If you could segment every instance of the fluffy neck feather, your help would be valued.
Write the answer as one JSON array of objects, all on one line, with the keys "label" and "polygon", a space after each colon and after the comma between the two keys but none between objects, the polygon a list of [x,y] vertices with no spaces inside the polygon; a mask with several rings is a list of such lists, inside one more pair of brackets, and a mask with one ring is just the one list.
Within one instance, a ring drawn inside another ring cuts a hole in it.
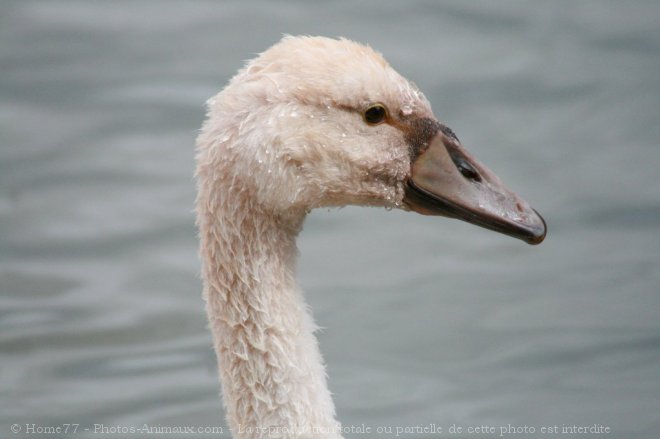
[{"label": "fluffy neck feather", "polygon": [[197,204],[203,266],[204,296],[218,360],[228,420],[236,438],[289,437],[340,438],[338,433],[323,433],[338,428],[333,404],[326,383],[324,366],[313,331],[315,327],[294,277],[297,252],[295,241],[306,212],[297,213],[285,218],[269,215],[257,206],[245,191],[233,191],[232,186],[216,180],[202,168],[198,170],[199,192]]}]

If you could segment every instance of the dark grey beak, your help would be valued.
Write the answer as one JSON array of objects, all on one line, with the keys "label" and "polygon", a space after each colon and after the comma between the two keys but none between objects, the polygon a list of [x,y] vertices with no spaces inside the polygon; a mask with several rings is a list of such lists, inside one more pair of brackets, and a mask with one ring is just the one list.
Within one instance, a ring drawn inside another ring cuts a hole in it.
[{"label": "dark grey beak", "polygon": [[414,211],[428,215],[440,215],[455,218],[520,239],[535,246],[544,240],[547,228],[544,220],[528,203],[504,186],[497,176],[477,161],[470,153],[465,150],[456,138],[439,130],[428,144],[428,148],[421,152],[411,165],[411,176],[409,180],[404,201]]}]

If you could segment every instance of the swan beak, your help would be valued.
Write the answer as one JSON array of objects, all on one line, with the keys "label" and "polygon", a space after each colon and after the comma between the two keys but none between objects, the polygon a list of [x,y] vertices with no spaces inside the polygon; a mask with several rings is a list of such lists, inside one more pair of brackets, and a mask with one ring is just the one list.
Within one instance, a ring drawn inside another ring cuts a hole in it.
[{"label": "swan beak", "polygon": [[430,141],[427,148],[418,155],[411,165],[411,176],[408,182],[404,200],[410,209],[426,215],[440,215],[458,219],[523,240],[529,244],[536,245],[544,240],[547,228],[544,220],[528,203],[504,186],[497,176],[487,168],[479,163],[460,143],[450,130],[439,130]]}]

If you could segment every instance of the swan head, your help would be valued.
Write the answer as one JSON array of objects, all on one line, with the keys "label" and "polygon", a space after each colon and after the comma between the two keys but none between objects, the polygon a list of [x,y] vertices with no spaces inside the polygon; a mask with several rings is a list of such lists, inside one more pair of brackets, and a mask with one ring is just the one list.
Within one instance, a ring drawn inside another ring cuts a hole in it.
[{"label": "swan head", "polygon": [[537,244],[545,237],[546,228],[543,219],[523,200],[504,186],[496,176],[466,151],[454,133],[434,116],[429,102],[416,86],[396,72],[381,55],[369,47],[344,39],[288,36],[248,63],[221,92],[208,101],[208,116],[198,140],[198,174],[200,179],[213,182],[215,192],[238,195],[274,216],[286,216],[320,207],[367,205],[410,210],[429,215],[441,215],[460,219]]}]

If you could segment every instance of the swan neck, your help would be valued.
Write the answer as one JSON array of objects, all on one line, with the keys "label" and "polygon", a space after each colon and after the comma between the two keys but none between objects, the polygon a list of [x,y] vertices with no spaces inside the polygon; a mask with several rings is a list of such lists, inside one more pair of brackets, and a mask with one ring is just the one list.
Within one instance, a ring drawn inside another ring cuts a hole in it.
[{"label": "swan neck", "polygon": [[340,438],[334,407],[326,384],[325,369],[314,333],[315,327],[302,294],[295,281],[297,250],[295,241],[305,215],[287,217],[270,215],[251,205],[249,200],[215,190],[206,192],[202,185],[198,199],[198,218],[203,266],[204,294],[218,362],[228,422],[235,437],[246,438],[277,437],[287,438],[308,437],[310,430],[315,438]]}]

